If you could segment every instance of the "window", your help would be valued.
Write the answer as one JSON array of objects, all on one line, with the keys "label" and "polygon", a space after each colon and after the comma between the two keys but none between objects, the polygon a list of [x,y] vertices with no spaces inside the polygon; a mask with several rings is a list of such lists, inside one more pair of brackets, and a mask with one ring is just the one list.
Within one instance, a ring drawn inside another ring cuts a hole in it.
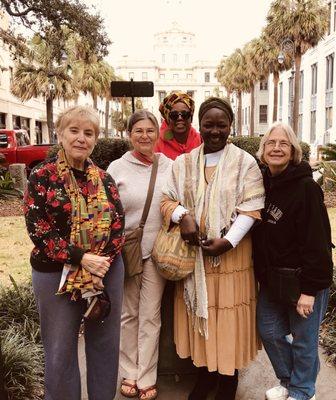
[{"label": "window", "polygon": [[316,95],[317,93],[317,80],[318,64],[316,63],[311,66],[311,74],[312,78],[311,83],[311,95]]},{"label": "window", "polygon": [[164,38],[163,36],[163,42],[166,43],[168,42],[166,35]]},{"label": "window", "polygon": [[210,82],[210,72],[205,72],[204,75],[204,82]]},{"label": "window", "polygon": [[260,89],[261,91],[265,90],[264,91],[268,90],[268,82],[266,79],[265,81],[261,81],[260,84]]},{"label": "window", "polygon": [[267,105],[260,105],[259,112],[259,123],[267,123],[267,107],[268,109]]},{"label": "window", "polygon": [[189,63],[189,54],[185,54],[185,63]]},{"label": "window", "polygon": [[10,77],[10,81],[12,84],[13,78],[13,68],[11,67],[9,67]]},{"label": "window", "polygon": [[282,107],[283,103],[283,84],[281,81],[279,84],[279,107]]},{"label": "window", "polygon": [[210,91],[205,91],[205,99],[206,99],[210,97]]},{"label": "window", "polygon": [[178,57],[177,54],[173,54],[173,63],[176,64],[177,62]]},{"label": "window", "polygon": [[159,78],[160,80],[164,80],[165,78],[165,74],[159,74]]},{"label": "window", "polygon": [[164,63],[166,62],[166,56],[167,55],[163,54],[161,56],[161,62]]},{"label": "window", "polygon": [[160,91],[158,92],[159,96],[159,101],[161,104],[166,96],[166,91]]},{"label": "window", "polygon": [[326,129],[330,129],[332,126],[332,120],[333,108],[331,107],[327,107],[326,110],[326,118],[325,122],[326,120],[325,127]]},{"label": "window", "polygon": [[333,82],[334,64],[334,52],[326,57],[326,90],[331,90],[333,87]]},{"label": "window", "polygon": [[299,89],[299,99],[302,100],[304,95],[304,71],[300,71],[300,79],[299,86],[300,84]]},{"label": "window", "polygon": [[142,80],[147,81],[148,79],[148,73],[146,72],[142,72]]},{"label": "window", "polygon": [[316,111],[311,111],[310,122],[310,143],[314,143],[316,139]]},{"label": "window", "polygon": [[179,74],[173,74],[173,80],[175,80],[175,81],[179,79]]},{"label": "window", "polygon": [[185,35],[182,40],[184,44],[186,41],[187,43],[187,38]]},{"label": "window", "polygon": [[187,91],[187,93],[192,99],[194,96],[194,91],[190,90],[192,91],[188,90],[190,91]]},{"label": "window", "polygon": [[134,72],[129,72],[129,79],[134,79]]},{"label": "window", "polygon": [[188,74],[186,75],[187,79],[188,80],[192,80],[192,74]]}]

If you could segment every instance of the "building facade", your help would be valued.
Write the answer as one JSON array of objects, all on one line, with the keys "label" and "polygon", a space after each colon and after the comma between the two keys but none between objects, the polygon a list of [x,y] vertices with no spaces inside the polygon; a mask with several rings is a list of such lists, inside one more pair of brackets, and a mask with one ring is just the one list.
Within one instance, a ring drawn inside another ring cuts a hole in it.
[{"label": "building facade", "polygon": [[[311,145],[312,157],[316,157],[317,147],[336,140],[336,91],[334,87],[336,81],[335,62],[336,40],[336,0],[329,0],[329,29],[324,39],[316,46],[305,53],[302,58],[300,74],[299,114],[298,137]],[[267,83],[258,83],[255,98],[255,134],[263,135],[272,121],[274,88],[272,75],[270,75]],[[293,89],[293,75],[291,69],[280,74],[278,90],[278,120],[292,125]],[[250,95],[244,93],[243,100],[243,134],[248,134]]]},{"label": "building facade", "polygon": [[126,56],[120,61],[116,67],[116,73],[126,80],[134,79],[134,81],[152,81],[154,84],[154,96],[141,99],[144,107],[155,114],[160,122],[159,106],[165,96],[173,90],[180,90],[186,92],[192,96],[195,101],[195,110],[194,127],[198,126],[197,116],[199,106],[206,98],[214,95],[222,97],[226,96],[226,91],[217,80],[215,75],[219,62],[201,60],[197,57],[196,50],[196,39],[194,33],[185,31],[176,22],[168,29],[154,35],[153,55],[153,59],[149,60],[142,60],[132,59]]}]

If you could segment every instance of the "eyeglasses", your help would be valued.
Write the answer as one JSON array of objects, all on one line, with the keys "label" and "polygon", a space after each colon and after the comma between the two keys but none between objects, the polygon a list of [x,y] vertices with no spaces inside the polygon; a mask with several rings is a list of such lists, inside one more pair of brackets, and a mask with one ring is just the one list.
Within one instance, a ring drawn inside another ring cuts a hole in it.
[{"label": "eyeglasses", "polygon": [[174,111],[176,110],[169,112],[169,118],[174,121],[177,121],[179,117],[180,117],[185,120],[189,119],[191,116],[191,112],[189,111],[184,111],[186,110],[180,111]]},{"label": "eyeglasses", "polygon": [[284,149],[289,149],[291,147],[291,143],[287,141],[282,141],[268,140],[265,142],[265,146],[271,148],[275,148],[278,143],[279,148]]}]

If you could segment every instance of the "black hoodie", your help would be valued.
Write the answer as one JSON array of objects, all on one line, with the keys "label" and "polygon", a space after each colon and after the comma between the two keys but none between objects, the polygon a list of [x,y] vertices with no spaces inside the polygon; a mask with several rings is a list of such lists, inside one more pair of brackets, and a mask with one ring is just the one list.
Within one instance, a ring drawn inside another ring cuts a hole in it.
[{"label": "black hoodie", "polygon": [[303,161],[298,165],[291,164],[279,175],[272,177],[267,168],[264,173],[264,182],[266,194],[265,207],[262,213],[262,223],[253,229],[254,266],[257,279],[262,283],[267,284],[266,272],[268,268],[277,267],[295,268],[302,267],[302,272],[300,276],[301,286],[301,293],[315,296],[318,291],[330,286],[332,282],[333,268],[331,250],[331,230],[327,211],[323,201],[323,193],[320,187],[312,178],[312,171],[308,163]]}]

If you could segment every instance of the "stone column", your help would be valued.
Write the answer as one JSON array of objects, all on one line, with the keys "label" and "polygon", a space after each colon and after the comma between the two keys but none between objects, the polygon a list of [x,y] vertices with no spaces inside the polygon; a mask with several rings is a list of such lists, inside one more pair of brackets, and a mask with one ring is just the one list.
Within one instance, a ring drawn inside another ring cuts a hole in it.
[{"label": "stone column", "polygon": [[26,168],[25,164],[22,164],[18,163],[16,164],[11,164],[9,167],[9,171],[11,176],[14,181],[14,188],[24,193],[27,187],[27,181]]},{"label": "stone column", "polygon": [[29,124],[30,138],[31,144],[36,144],[36,138],[35,123],[35,118],[30,118],[29,120]]},{"label": "stone column", "polygon": [[6,116],[5,122],[6,128],[7,129],[13,129],[13,115],[11,113],[7,113]]}]

